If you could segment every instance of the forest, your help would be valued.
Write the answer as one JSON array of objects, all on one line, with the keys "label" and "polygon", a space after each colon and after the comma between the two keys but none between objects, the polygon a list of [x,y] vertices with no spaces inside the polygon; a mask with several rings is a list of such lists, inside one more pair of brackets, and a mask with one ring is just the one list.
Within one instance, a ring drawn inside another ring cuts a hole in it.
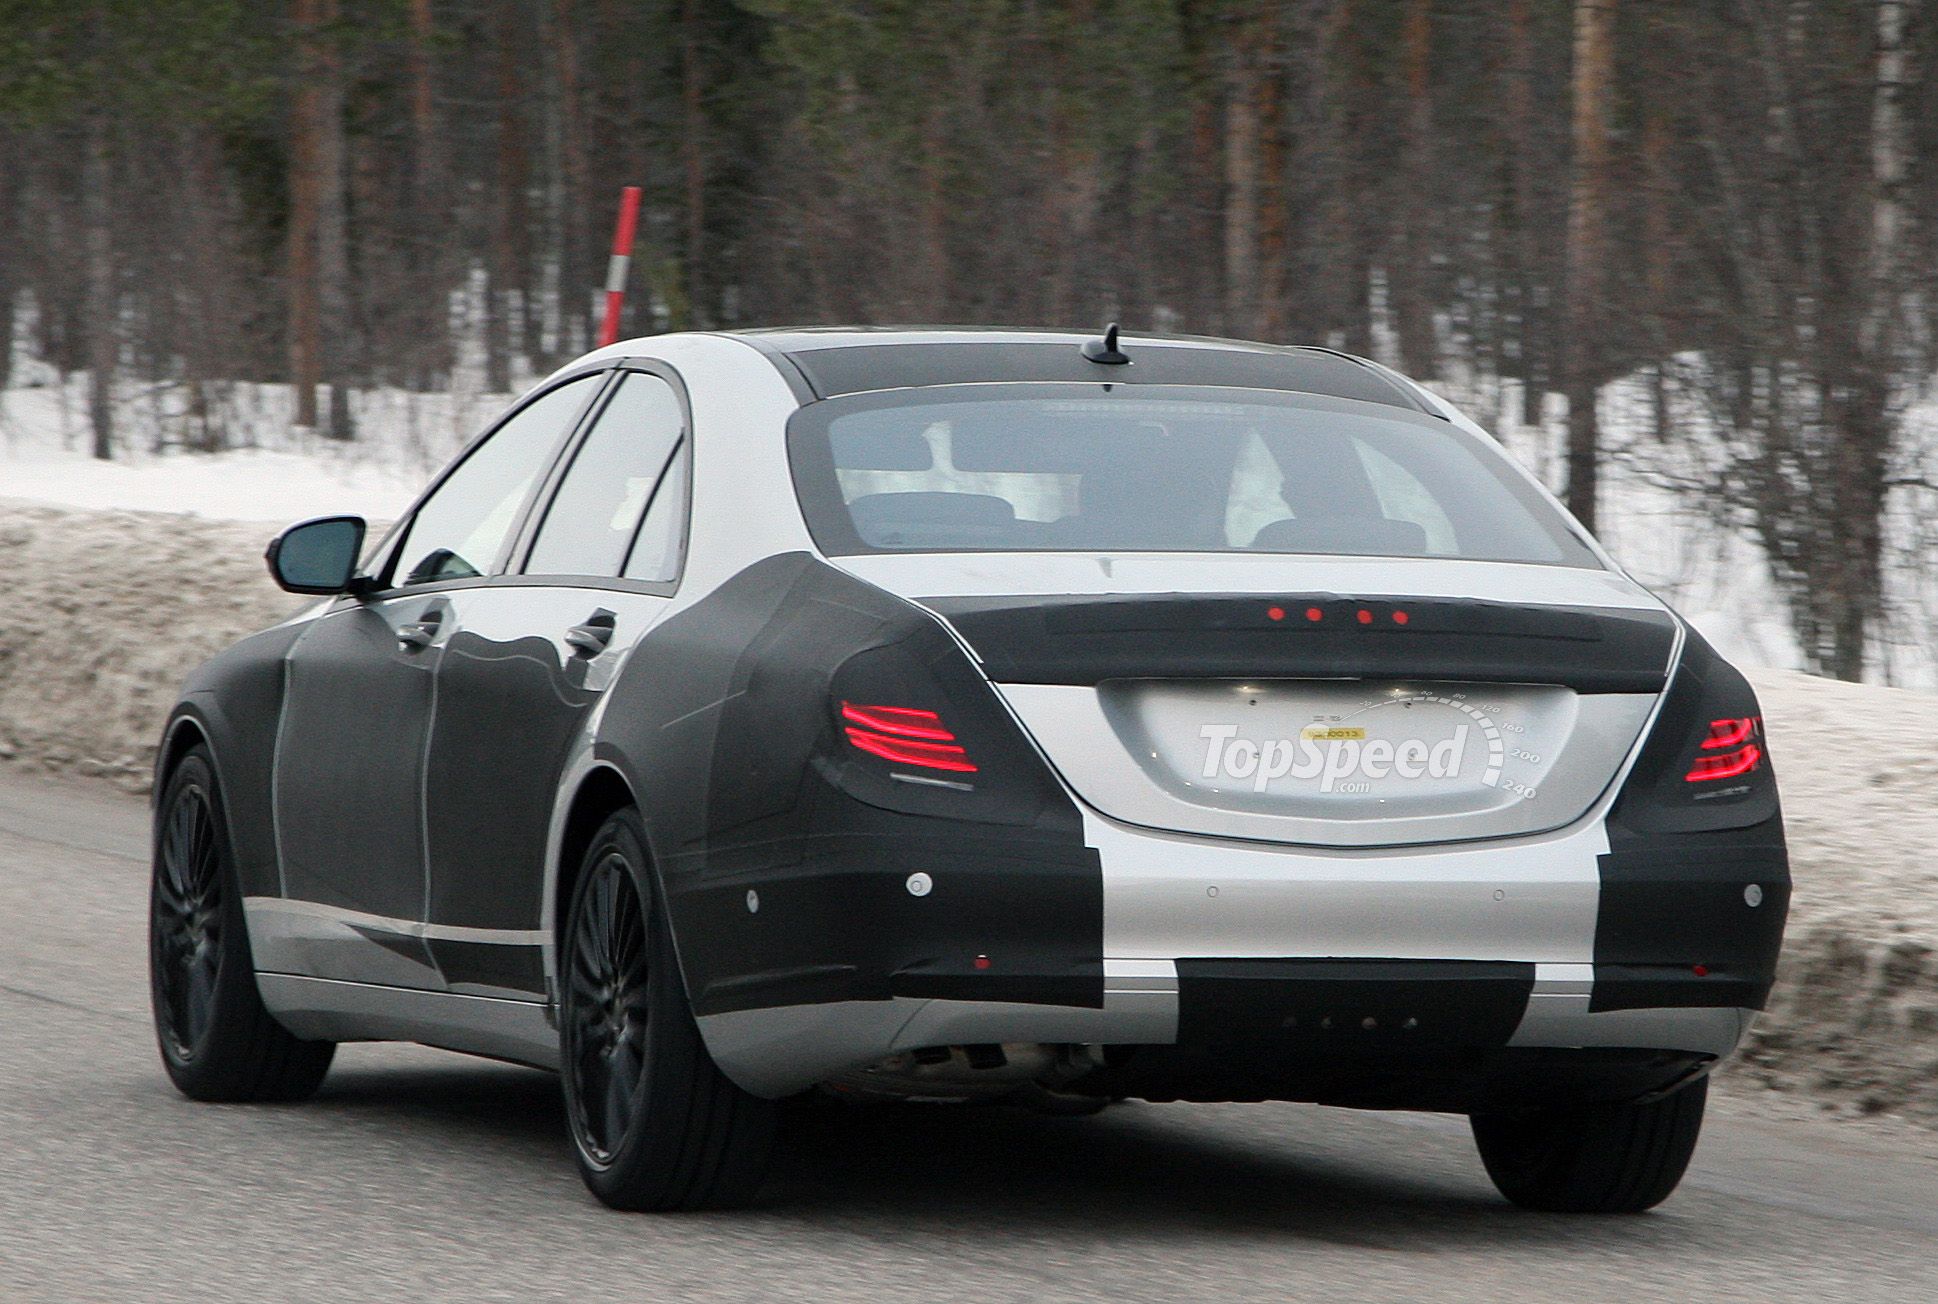
[{"label": "forest", "polygon": [[[327,439],[355,440],[361,395],[383,388],[437,391],[474,355],[488,389],[502,392],[591,346],[619,187],[645,188],[625,333],[827,322],[1101,326],[1321,344],[1380,358],[1501,418],[1554,429],[1557,491],[1592,529],[1609,468],[1643,450],[1655,476],[1759,548],[1808,667],[1843,678],[1875,677],[1897,644],[1930,644],[1938,438],[1920,416],[1938,358],[1938,2],[1930,0],[868,0],[0,0],[0,319],[13,325],[0,380],[25,356],[87,379],[93,454],[119,455],[118,405],[133,384],[178,395],[170,441],[209,452],[250,437],[227,414],[237,385],[291,385],[297,422]],[[1610,387],[1641,397],[1643,434],[1610,438]]]}]

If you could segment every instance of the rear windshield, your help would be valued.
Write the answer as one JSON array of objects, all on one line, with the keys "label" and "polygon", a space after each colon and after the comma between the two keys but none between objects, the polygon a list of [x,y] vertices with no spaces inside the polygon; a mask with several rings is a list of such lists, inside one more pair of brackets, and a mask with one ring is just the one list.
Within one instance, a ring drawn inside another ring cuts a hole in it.
[{"label": "rear windshield", "polygon": [[1454,558],[1596,567],[1600,564],[1563,518],[1494,448],[1444,421],[1391,408],[1304,395],[1183,387],[1031,384],[939,387],[881,392],[813,403],[796,413],[789,427],[790,458],[801,501],[816,542],[827,555],[936,551],[1227,552]]}]

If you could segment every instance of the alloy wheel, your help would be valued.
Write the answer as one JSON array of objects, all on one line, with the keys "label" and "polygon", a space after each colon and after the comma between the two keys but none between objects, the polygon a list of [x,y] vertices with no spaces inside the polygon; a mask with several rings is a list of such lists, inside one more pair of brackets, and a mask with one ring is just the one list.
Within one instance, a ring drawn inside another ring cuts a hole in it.
[{"label": "alloy wheel", "polygon": [[573,925],[563,1012],[565,1069],[571,1080],[569,1095],[575,1139],[594,1166],[608,1166],[634,1123],[648,1064],[649,977],[644,910],[626,859],[615,849],[599,860],[583,889]]},{"label": "alloy wheel", "polygon": [[206,791],[192,783],[177,794],[159,843],[152,911],[152,933],[164,1033],[174,1053],[184,1061],[191,1059],[210,1028],[223,950],[223,885],[213,812]]}]

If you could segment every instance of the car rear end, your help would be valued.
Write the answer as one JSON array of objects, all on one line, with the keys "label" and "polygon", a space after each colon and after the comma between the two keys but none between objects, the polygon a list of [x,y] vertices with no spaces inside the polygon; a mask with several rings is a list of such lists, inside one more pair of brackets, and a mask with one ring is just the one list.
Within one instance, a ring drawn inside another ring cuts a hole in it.
[{"label": "car rear end", "polygon": [[[1096,951],[1040,946],[1057,910],[1087,910],[1082,892],[982,911],[970,936],[939,934],[898,959],[897,1007],[878,1019],[827,1015],[749,1039],[718,1022],[716,1054],[777,1090],[805,1074],[945,1095],[984,1070],[1025,1060],[1064,1090],[1163,1099],[1285,1099],[1472,1112],[1643,1099],[1698,1076],[1734,1048],[1771,983],[1790,888],[1775,790],[1750,687],[1662,604],[1619,572],[1539,488],[1486,440],[1383,372],[1299,388],[1250,358],[1222,373],[1210,349],[1126,347],[1149,367],[1031,374],[973,361],[818,399],[793,417],[788,447],[807,525],[831,568],[922,613],[976,679],[997,709],[922,674],[845,663],[827,696],[829,772],[881,786],[873,805],[920,810],[928,833],[986,836],[988,794],[1028,768],[1074,807],[1082,849],[1101,890]],[[881,874],[913,899],[980,890],[877,848]]]}]

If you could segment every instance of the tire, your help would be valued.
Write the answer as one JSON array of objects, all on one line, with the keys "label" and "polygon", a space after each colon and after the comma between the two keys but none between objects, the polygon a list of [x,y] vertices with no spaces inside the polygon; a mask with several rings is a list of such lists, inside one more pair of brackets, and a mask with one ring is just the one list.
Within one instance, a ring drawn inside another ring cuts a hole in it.
[{"label": "tire", "polygon": [[1472,1130],[1486,1170],[1501,1194],[1517,1205],[1538,1211],[1576,1213],[1642,1213],[1666,1199],[1681,1181],[1698,1142],[1706,1102],[1707,1076],[1651,1102],[1472,1116]]},{"label": "tire", "polygon": [[595,836],[575,886],[561,956],[561,1075],[569,1127],[581,1176],[596,1198],[612,1208],[637,1212],[741,1207],[751,1199],[765,1172],[777,1131],[778,1105],[743,1092],[721,1074],[704,1046],[690,1008],[663,910],[659,909],[642,824],[630,809],[611,817]]},{"label": "tire", "polygon": [[211,760],[205,748],[197,746],[175,767],[156,806],[149,919],[150,988],[158,1044],[165,1069],[175,1086],[189,1098],[213,1102],[290,1102],[310,1097],[321,1083],[335,1053],[335,1043],[299,1040],[275,1021],[261,1002],[245,924],[240,885]]}]

